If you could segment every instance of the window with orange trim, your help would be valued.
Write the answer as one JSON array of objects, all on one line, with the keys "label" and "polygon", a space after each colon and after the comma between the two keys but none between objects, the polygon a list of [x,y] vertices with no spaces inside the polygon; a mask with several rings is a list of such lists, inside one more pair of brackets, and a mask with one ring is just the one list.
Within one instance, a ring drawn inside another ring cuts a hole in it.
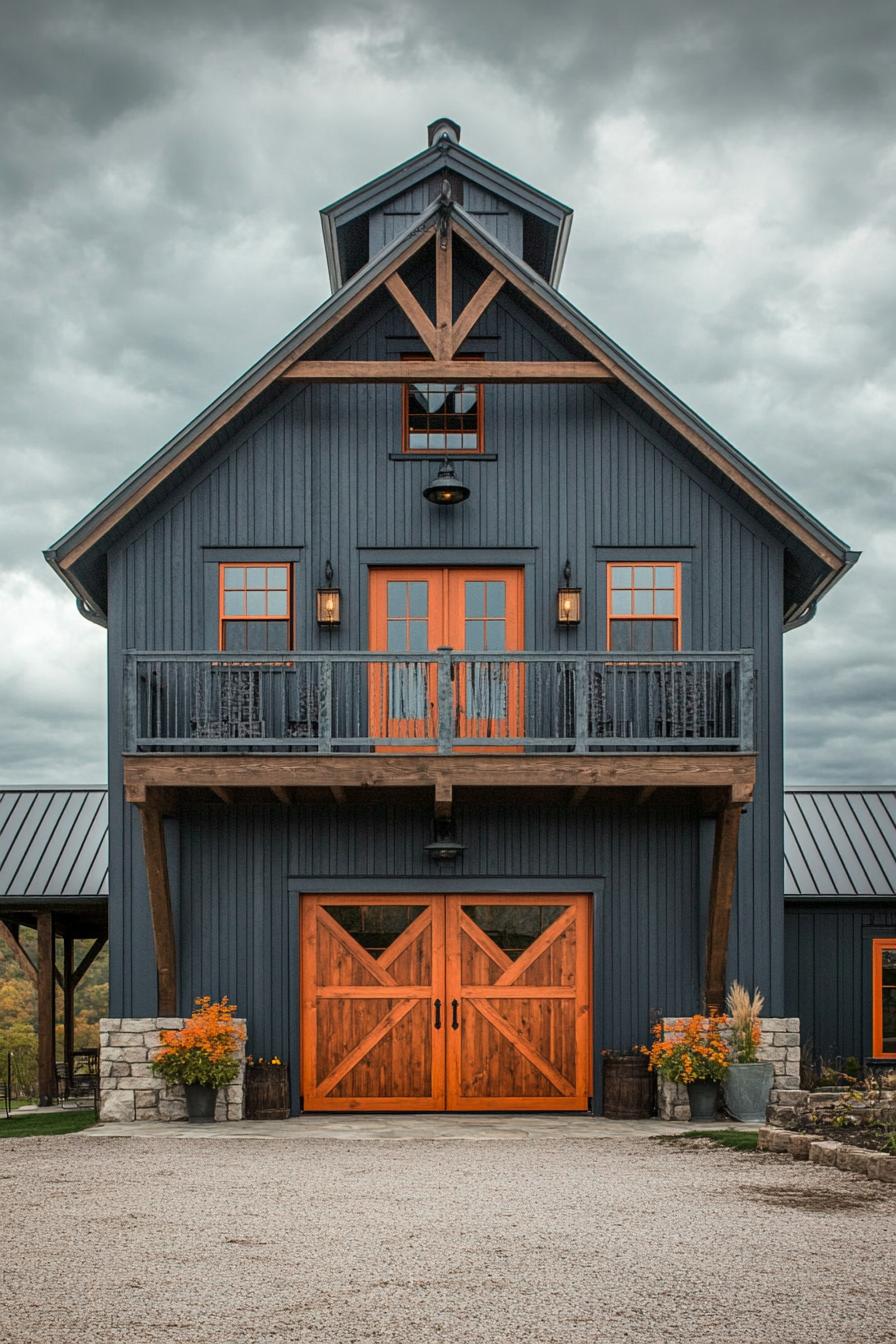
[{"label": "window with orange trim", "polygon": [[[445,383],[403,384],[403,428],[402,451],[408,453],[427,453],[446,456],[481,453],[483,449],[483,386],[479,384]],[[431,357],[418,354],[403,354],[400,358],[418,360]],[[484,358],[483,354],[464,354],[463,359],[476,360]]]},{"label": "window with orange trim", "polygon": [[874,1058],[896,1058],[896,938],[878,938],[873,940],[872,947],[873,1045]]},{"label": "window with orange trim", "polygon": [[613,563],[607,565],[607,646],[609,650],[636,653],[647,653],[675,651],[681,649],[681,563],[659,562]]},{"label": "window with orange trim", "polygon": [[284,651],[292,646],[292,582],[291,565],[287,563],[225,563],[219,565],[219,649],[226,651],[243,652]]}]

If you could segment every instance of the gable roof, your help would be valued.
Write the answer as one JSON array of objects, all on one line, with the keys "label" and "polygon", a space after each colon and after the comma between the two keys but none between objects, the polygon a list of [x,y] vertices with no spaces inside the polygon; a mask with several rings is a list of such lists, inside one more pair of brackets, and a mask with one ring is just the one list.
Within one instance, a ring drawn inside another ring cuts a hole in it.
[{"label": "gable roof", "polygon": [[796,585],[788,619],[813,604],[859,557],[705,422],[530,267],[501,244],[457,203],[435,200],[408,227],[184,429],[45,553],[47,560],[87,608],[85,615],[103,611],[103,598],[96,581],[79,562],[93,547],[101,551],[104,538],[197,450],[222,429],[297,362],[433,236],[439,220],[449,216],[451,227],[522,295],[615,374],[623,388],[678,435],[794,542],[794,550],[808,555],[813,565]]},{"label": "gable roof", "polygon": [[896,789],[834,788],[822,789],[800,788],[785,792],[785,898],[804,897],[848,898],[863,897],[896,897]]},{"label": "gable roof", "polygon": [[63,898],[86,900],[106,897],[108,893],[108,821],[107,792],[104,788],[81,788],[67,789],[37,788],[0,788],[0,900]]}]

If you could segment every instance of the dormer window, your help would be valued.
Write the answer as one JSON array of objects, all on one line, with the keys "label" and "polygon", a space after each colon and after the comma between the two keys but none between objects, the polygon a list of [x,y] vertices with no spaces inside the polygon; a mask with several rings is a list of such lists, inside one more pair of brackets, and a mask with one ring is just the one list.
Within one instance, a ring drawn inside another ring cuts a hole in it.
[{"label": "dormer window", "polygon": [[[403,384],[403,451],[412,454],[422,453],[449,457],[483,452],[483,389],[481,384],[445,383]],[[430,357],[409,353],[401,358],[417,360]],[[483,359],[482,355],[463,354],[464,360]]]},{"label": "dormer window", "polygon": [[291,566],[286,563],[258,563],[222,563],[219,567],[219,646],[222,651],[245,652],[284,651],[292,646],[291,611]]}]

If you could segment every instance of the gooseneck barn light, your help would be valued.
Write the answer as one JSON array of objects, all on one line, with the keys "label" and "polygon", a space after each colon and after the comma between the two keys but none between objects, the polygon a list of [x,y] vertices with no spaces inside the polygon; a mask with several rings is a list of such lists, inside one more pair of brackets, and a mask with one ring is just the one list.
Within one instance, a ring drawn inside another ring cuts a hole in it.
[{"label": "gooseneck barn light", "polygon": [[436,477],[423,491],[424,497],[431,502],[442,505],[452,505],[462,502],[470,496],[470,489],[455,476],[451,461],[446,457],[442,462]]}]

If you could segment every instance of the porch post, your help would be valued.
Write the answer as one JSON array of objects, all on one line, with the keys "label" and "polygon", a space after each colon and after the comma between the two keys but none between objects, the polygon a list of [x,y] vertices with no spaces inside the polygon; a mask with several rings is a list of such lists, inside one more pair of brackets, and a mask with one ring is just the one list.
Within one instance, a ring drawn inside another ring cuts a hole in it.
[{"label": "porch post", "polygon": [[739,829],[742,804],[728,800],[718,813],[716,819],[714,847],[707,926],[704,984],[705,1011],[720,1011],[725,1001],[727,953],[734,885],[736,876]]},{"label": "porch post", "polygon": [[55,949],[54,920],[52,912],[42,911],[37,914],[37,953],[38,1047],[38,1097],[40,1107],[53,1104],[56,1094],[55,1063],[56,1058],[55,1035]]},{"label": "porch post", "polygon": [[73,937],[67,930],[63,935],[63,970],[62,983],[63,1005],[63,1052],[67,1079],[70,1084],[73,1074],[74,1030],[74,991],[75,985],[73,971]]},{"label": "porch post", "polygon": [[176,952],[163,820],[160,807],[148,800],[140,805],[147,882],[157,968],[157,983],[158,987],[157,1010],[159,1016],[167,1017],[176,1015]]}]

